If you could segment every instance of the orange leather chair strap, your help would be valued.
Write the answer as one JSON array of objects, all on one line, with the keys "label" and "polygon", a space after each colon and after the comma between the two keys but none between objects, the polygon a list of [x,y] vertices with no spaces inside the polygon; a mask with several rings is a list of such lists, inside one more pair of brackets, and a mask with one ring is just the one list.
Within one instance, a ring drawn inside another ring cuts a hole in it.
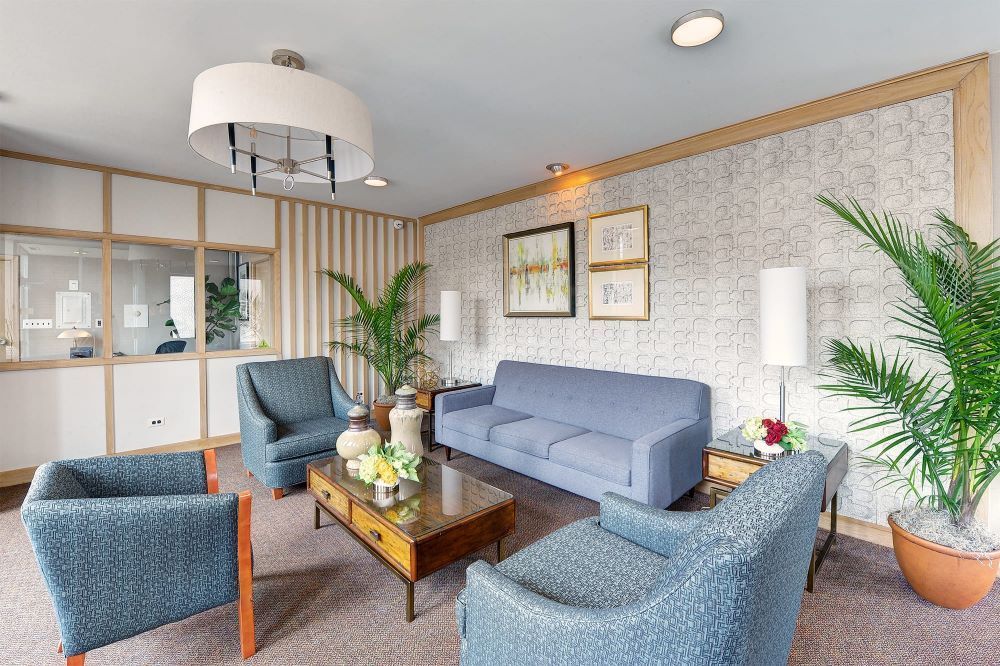
[{"label": "orange leather chair strap", "polygon": [[206,470],[207,490],[208,494],[214,494],[218,493],[219,489],[218,475],[215,449],[208,449],[203,452]]}]

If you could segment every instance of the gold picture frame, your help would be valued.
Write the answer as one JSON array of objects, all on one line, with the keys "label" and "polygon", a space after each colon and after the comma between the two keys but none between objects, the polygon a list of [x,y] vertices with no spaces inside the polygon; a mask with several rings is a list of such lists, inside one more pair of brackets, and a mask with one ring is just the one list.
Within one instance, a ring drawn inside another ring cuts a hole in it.
[{"label": "gold picture frame", "polygon": [[[649,275],[647,262],[627,265],[616,265],[593,268],[589,271],[588,298],[589,319],[594,320],[649,321]],[[641,282],[641,305],[636,297]],[[614,281],[610,280],[616,272],[621,279]]]},{"label": "gold picture frame", "polygon": [[648,205],[641,205],[588,216],[588,266],[609,266],[644,263],[649,261],[648,224]]}]

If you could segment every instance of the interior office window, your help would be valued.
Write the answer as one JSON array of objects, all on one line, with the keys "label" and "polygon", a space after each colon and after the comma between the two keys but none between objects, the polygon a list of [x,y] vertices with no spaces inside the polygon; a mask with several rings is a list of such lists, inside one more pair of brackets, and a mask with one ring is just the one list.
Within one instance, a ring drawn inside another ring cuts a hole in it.
[{"label": "interior office window", "polygon": [[205,250],[206,282],[205,287],[206,349],[210,351],[239,349],[266,348],[272,346],[274,321],[273,306],[273,259],[271,254],[245,253],[220,250]]},{"label": "interior office window", "polygon": [[0,315],[0,362],[79,358],[101,356],[103,339],[102,302],[102,250],[100,241],[15,234],[0,234],[0,294],[3,300]]},{"label": "interior office window", "polygon": [[112,342],[114,356],[160,354],[196,351],[196,337],[195,298],[198,293],[195,284],[195,250],[190,247],[133,243],[112,243],[112,296],[113,330]]}]

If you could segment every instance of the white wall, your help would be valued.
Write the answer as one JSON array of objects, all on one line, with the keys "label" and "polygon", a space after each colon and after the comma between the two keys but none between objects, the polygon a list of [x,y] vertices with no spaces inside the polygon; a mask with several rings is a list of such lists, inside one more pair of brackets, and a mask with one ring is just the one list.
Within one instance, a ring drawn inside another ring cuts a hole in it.
[{"label": "white wall", "polygon": [[213,358],[207,360],[207,379],[208,399],[207,403],[208,421],[208,436],[212,437],[239,432],[236,367],[245,363],[277,360],[277,356],[252,356],[250,357],[235,357]]},{"label": "white wall", "polygon": [[56,459],[85,457],[104,454],[106,450],[104,395],[104,371],[102,367],[91,366],[75,368],[59,368],[20,372],[0,372],[0,423],[2,427],[2,442],[0,446],[0,470],[16,469],[38,465]]},{"label": "white wall", "polygon": [[0,157],[0,223],[4,224],[90,231],[101,231],[103,227],[103,198],[102,175],[93,171]]},{"label": "white wall", "polygon": [[154,180],[113,175],[112,180],[112,233],[192,240],[198,240],[198,221],[197,188]]},{"label": "white wall", "polygon": [[213,242],[268,247],[275,247],[275,202],[269,199],[211,190],[207,190],[205,196],[205,240]]},{"label": "white wall", "polygon": [[[200,439],[200,425],[199,362],[194,360],[147,363],[134,363],[114,366],[114,406],[116,451],[127,451],[160,445]],[[161,427],[150,427],[149,420],[160,417],[165,422]]]}]

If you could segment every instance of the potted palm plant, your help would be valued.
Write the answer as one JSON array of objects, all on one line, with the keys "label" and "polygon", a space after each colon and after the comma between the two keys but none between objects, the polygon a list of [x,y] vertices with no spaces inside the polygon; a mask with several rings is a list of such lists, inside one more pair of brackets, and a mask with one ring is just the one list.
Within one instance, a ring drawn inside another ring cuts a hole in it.
[{"label": "potted palm plant", "polygon": [[832,383],[819,387],[833,394],[862,400],[847,409],[858,411],[860,417],[851,424],[852,431],[870,431],[877,439],[866,448],[865,462],[882,470],[880,484],[902,489],[908,507],[889,516],[896,556],[906,580],[916,592],[933,603],[954,609],[972,606],[991,590],[1000,562],[1000,539],[976,520],[977,509],[1000,470],[1000,245],[995,241],[981,247],[960,226],[939,210],[930,240],[889,213],[866,213],[853,198],[847,205],[822,195],[817,200],[867,239],[866,245],[884,253],[897,268],[909,293],[894,303],[892,317],[902,332],[888,336],[898,344],[890,353],[881,346],[859,344],[849,339],[827,342],[828,359],[823,373]]},{"label": "potted palm plant", "polygon": [[390,427],[388,414],[395,402],[395,392],[409,377],[414,363],[431,359],[423,352],[427,334],[435,332],[440,318],[435,314],[418,315],[418,294],[431,267],[427,263],[415,262],[402,267],[387,283],[377,301],[370,301],[351,275],[326,269],[321,271],[347,291],[357,306],[357,311],[335,322],[335,326],[346,332],[348,340],[327,343],[331,349],[345,349],[367,361],[383,381],[385,392],[373,402],[373,414],[382,431],[388,431]]}]

